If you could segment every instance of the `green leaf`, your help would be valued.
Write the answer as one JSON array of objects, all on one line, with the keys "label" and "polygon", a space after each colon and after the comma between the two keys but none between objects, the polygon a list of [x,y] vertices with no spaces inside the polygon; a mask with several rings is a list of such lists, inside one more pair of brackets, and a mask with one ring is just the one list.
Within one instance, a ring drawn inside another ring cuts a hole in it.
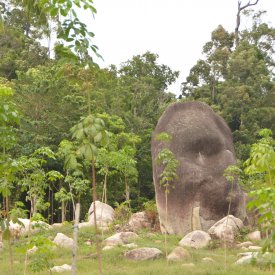
[{"label": "green leaf", "polygon": [[56,17],[58,15],[59,9],[55,7],[53,7],[52,9],[51,7],[50,14],[52,17]]},{"label": "green leaf", "polygon": [[94,137],[94,141],[97,143],[101,141],[102,139],[102,133],[100,132]]}]

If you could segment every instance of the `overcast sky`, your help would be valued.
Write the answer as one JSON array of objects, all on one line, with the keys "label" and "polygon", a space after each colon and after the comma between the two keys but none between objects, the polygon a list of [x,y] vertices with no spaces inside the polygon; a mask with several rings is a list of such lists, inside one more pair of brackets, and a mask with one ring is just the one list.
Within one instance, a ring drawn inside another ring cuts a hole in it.
[{"label": "overcast sky", "polygon": [[[169,91],[180,94],[180,83],[184,81],[191,68],[200,57],[203,45],[210,40],[211,32],[220,24],[224,26],[228,31],[234,31],[237,8],[237,0],[143,0],[94,0],[94,6],[98,9],[94,19],[88,16],[86,19],[89,29],[95,33],[94,43],[99,47],[99,53],[103,56],[104,60],[96,60],[100,67],[107,67],[111,64],[118,65],[130,59],[135,55],[144,53],[150,51],[159,55],[158,63],[167,65],[173,69],[180,71],[180,77],[175,85],[170,86]],[[253,8],[256,10],[267,10],[267,15],[266,20],[275,26],[275,0],[260,0],[258,4]],[[246,23],[243,19],[241,27],[245,27]],[[243,0],[244,4],[249,0]]]}]

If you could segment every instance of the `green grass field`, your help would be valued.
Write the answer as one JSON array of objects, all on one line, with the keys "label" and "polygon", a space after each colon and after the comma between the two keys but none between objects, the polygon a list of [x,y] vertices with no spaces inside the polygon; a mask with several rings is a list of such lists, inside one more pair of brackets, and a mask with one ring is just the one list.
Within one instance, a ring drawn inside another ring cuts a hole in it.
[{"label": "green grass field", "polygon": [[[194,249],[188,249],[192,258],[184,262],[167,262],[164,255],[161,259],[138,262],[124,259],[123,254],[130,249],[120,246],[106,251],[102,251],[103,267],[103,274],[117,275],[130,274],[145,275],[150,274],[154,275],[181,274],[199,274],[204,275],[217,274],[234,274],[238,275],[263,274],[270,274],[269,268],[262,267],[254,265],[244,265],[246,266],[235,265],[234,262],[238,259],[237,255],[242,250],[232,249],[228,249],[227,256],[227,268],[225,271],[225,253],[223,248],[212,248],[196,250]],[[97,274],[97,261],[94,240],[94,233],[92,229],[86,228],[79,232],[79,247],[77,259],[77,274]],[[37,234],[29,238],[22,238],[12,244],[15,274],[24,274],[25,251],[29,241],[35,237],[40,236],[45,239],[49,238],[53,239],[57,232],[61,232],[71,237],[72,235],[72,226],[68,225],[56,230],[52,230],[42,233]],[[165,250],[164,236],[160,234],[148,234],[148,232],[143,231],[139,233],[139,238],[134,242],[140,247],[154,247],[160,249],[165,256]],[[70,250],[59,248],[54,248],[53,258],[49,261],[55,265],[71,264],[72,260],[72,255]],[[8,243],[4,242],[5,247],[0,254],[0,275],[6,275],[11,274],[10,269],[10,261]],[[172,251],[177,245],[181,238],[177,236],[168,236],[168,253]],[[201,260],[205,257],[210,257],[216,262],[212,263],[206,263]],[[192,263],[196,266],[191,267],[181,266],[185,263]],[[26,274],[34,274],[28,264]],[[48,270],[44,270],[36,273],[37,274],[50,274]],[[110,232],[103,235],[103,239],[113,234],[115,232]],[[32,263],[35,259],[31,256],[27,263]],[[92,240],[92,245],[84,244],[88,240]],[[71,274],[71,272],[64,272],[63,274]]]}]

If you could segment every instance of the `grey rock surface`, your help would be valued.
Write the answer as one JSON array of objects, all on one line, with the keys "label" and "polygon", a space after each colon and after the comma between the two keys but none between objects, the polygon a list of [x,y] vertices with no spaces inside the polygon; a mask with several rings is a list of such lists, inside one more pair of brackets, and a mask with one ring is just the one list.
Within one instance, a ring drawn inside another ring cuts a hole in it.
[{"label": "grey rock surface", "polygon": [[[216,222],[227,215],[231,185],[223,175],[224,171],[228,166],[236,163],[235,151],[234,151],[231,131],[222,118],[218,115],[206,104],[199,102],[179,102],[171,105],[167,108],[160,118],[158,122],[152,137],[151,148],[153,167],[153,174],[157,206],[159,215],[161,230],[170,234],[177,234],[184,235],[193,230],[202,230],[206,231]],[[157,164],[156,160],[159,153],[164,147],[168,147],[174,154],[176,159],[180,161],[180,165],[177,170],[178,179],[170,183],[175,188],[171,188],[168,197],[168,215],[166,223],[165,204],[165,190],[160,184],[161,174],[163,170],[162,166]],[[231,209],[231,213],[235,216],[243,220],[246,216],[244,193],[235,181],[233,187]],[[157,135],[163,132],[168,133],[172,138],[169,144],[156,140]]]},{"label": "grey rock surface", "polygon": [[161,257],[163,253],[158,249],[156,248],[143,247],[145,248],[139,248],[129,251],[124,254],[125,258],[132,260],[138,261],[149,260],[153,260]]},{"label": "grey rock surface", "polygon": [[184,246],[188,247],[197,248],[195,249],[206,247],[209,243],[211,239],[210,235],[209,234],[205,232],[200,230],[196,230],[189,233],[183,238],[182,239],[179,243],[180,246]]}]

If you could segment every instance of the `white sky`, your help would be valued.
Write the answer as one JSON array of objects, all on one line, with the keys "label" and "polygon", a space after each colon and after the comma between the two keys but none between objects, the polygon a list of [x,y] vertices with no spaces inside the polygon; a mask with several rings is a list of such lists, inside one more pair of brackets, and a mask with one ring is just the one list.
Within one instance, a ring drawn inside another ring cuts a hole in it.
[{"label": "white sky", "polygon": [[[201,53],[203,45],[210,40],[211,32],[220,24],[224,26],[228,31],[234,31],[237,8],[237,0],[129,0],[94,0],[94,5],[97,9],[97,13],[94,20],[91,15],[85,18],[88,28],[95,33],[94,43],[99,47],[99,53],[103,56],[104,60],[96,60],[100,67],[107,67],[111,64],[117,65],[130,59],[135,55],[144,53],[148,51],[159,54],[158,63],[168,65],[171,69],[180,71],[180,75],[178,81],[173,85],[169,87],[169,91],[180,94],[180,83],[184,81],[190,70],[197,60],[202,57]],[[256,10],[267,10],[267,21],[275,25],[275,0],[260,0],[258,4],[252,8]],[[245,28],[245,22],[243,21],[241,26]],[[243,0],[244,4],[249,0]]]}]

